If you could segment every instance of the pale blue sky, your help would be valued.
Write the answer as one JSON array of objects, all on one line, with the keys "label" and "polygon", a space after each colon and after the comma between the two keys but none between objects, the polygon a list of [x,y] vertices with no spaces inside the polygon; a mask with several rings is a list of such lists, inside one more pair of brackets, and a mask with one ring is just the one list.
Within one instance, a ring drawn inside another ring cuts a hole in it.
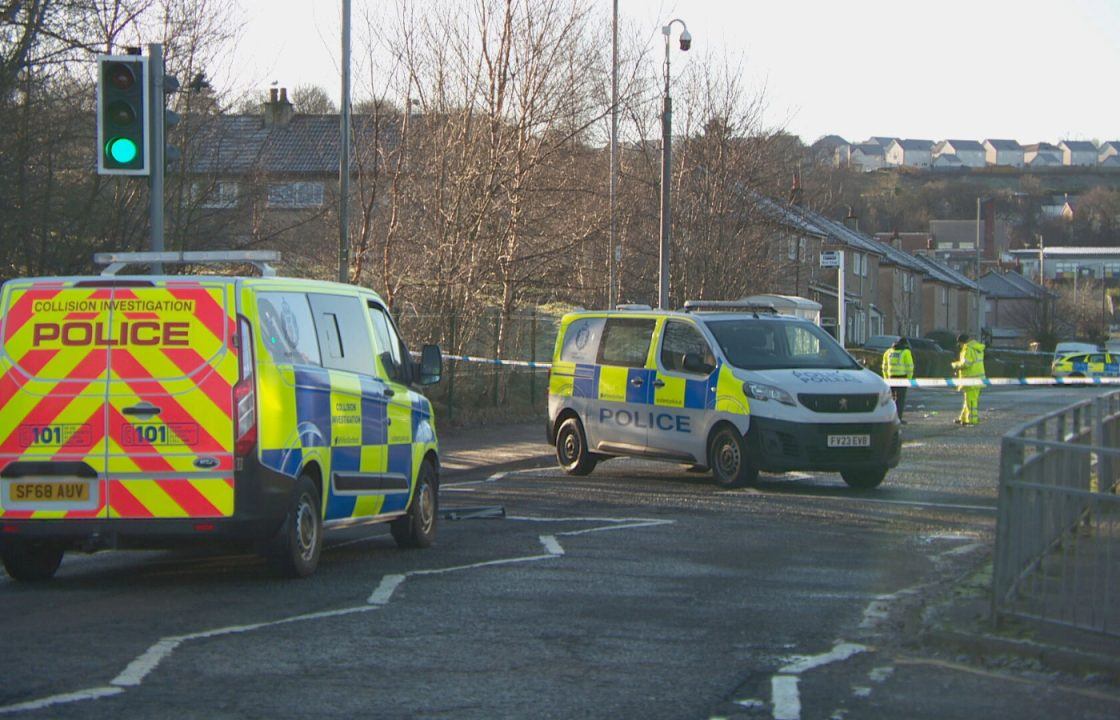
[{"label": "pale blue sky", "polygon": [[[1010,137],[1025,143],[1070,138],[1108,140],[1120,137],[1120,0],[942,0],[934,3],[923,0],[620,0],[620,15],[637,27],[650,26],[650,37],[659,41],[659,26],[672,16],[687,21],[695,50],[712,49],[741,61],[752,87],[766,86],[768,123],[780,125],[810,141],[825,133],[836,133],[851,141],[882,135],[932,139]],[[239,87],[264,90],[274,80],[287,87],[320,83],[337,99],[340,0],[236,0],[244,12],[245,30],[234,61],[234,81]],[[674,72],[701,54],[673,51]],[[392,0],[352,0],[355,26],[367,4]],[[608,17],[612,0],[600,0]]]}]

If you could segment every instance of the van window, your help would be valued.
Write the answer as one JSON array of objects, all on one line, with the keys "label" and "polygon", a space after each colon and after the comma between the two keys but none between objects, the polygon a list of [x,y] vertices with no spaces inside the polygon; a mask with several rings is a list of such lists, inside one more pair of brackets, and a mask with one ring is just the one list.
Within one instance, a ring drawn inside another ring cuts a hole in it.
[{"label": "van window", "polygon": [[324,367],[369,375],[375,374],[371,341],[366,323],[362,313],[361,302],[357,297],[340,295],[310,294],[309,298],[322,353]]},{"label": "van window", "polygon": [[560,361],[588,364],[595,364],[600,340],[602,335],[605,318],[582,318],[572,321],[567,327],[560,355]]},{"label": "van window", "polygon": [[696,327],[690,323],[674,320],[668,320],[665,325],[660,356],[662,366],[666,371],[685,372],[683,364],[685,354],[692,353],[697,355],[710,367],[715,367],[715,359],[708,342]]},{"label": "van window", "polygon": [[707,326],[719,344],[727,360],[736,367],[749,370],[780,369],[859,369],[860,365],[843,350],[835,340],[814,324],[799,320],[759,320],[745,318],[707,321]]},{"label": "van window", "polygon": [[626,318],[606,318],[598,358],[600,364],[625,367],[641,368],[645,366],[655,323],[654,319]]},{"label": "van window", "polygon": [[379,306],[371,303],[368,307],[374,330],[376,353],[379,355],[386,352],[390,353],[394,364],[399,367],[402,361],[402,344],[390,319],[385,310]]},{"label": "van window", "polygon": [[257,299],[262,339],[274,363],[286,364],[321,365],[318,343],[307,297],[301,293],[260,292]]}]

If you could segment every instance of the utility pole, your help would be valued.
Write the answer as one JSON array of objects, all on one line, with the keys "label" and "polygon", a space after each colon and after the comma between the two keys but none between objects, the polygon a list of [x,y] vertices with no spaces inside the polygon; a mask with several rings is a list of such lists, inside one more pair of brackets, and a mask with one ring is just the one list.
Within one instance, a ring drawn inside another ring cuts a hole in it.
[{"label": "utility pole", "polygon": [[691,36],[683,20],[674,19],[662,27],[665,49],[664,72],[664,88],[662,122],[661,204],[660,231],[658,309],[666,309],[669,302],[669,294],[671,222],[671,149],[672,103],[670,95],[670,38],[672,25],[680,22],[682,29],[679,39],[681,51],[688,51],[691,44]]},{"label": "utility pole", "polygon": [[612,89],[611,114],[609,204],[608,275],[608,293],[606,309],[611,309],[614,305],[616,296],[615,289],[615,256],[617,240],[616,198],[618,175],[618,23],[619,0],[613,0],[612,32]]},{"label": "utility pole", "polygon": [[[149,121],[150,185],[149,204],[151,232],[150,247],[151,252],[164,252],[164,186],[165,164],[164,85],[164,64],[162,43],[153,43],[148,45],[149,53]],[[152,274],[161,275],[163,271],[162,263],[152,263],[151,268]]]},{"label": "utility pole", "polygon": [[351,0],[342,0],[342,20],[341,47],[342,61],[340,108],[339,202],[339,256],[338,276],[339,282],[345,283],[349,282],[350,249],[349,228],[350,143],[350,75],[351,55],[350,40]]}]

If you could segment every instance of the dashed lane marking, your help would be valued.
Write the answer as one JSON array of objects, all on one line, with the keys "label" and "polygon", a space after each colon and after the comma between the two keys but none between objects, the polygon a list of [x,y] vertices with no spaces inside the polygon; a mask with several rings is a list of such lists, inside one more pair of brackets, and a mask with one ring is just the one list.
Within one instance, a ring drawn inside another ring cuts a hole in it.
[{"label": "dashed lane marking", "polygon": [[[674,523],[676,521],[644,518],[555,518],[522,517],[506,519],[530,522],[604,522],[607,526],[538,536],[545,553],[541,554],[493,560],[450,567],[414,571],[404,574],[385,575],[363,605],[298,615],[271,621],[205,630],[189,634],[161,638],[134,659],[106,686],[53,695],[0,707],[0,714],[11,714],[42,709],[58,705],[98,699],[118,695],[130,688],[139,687],[177,648],[190,641],[246,633],[293,623],[341,617],[380,610],[390,602],[396,589],[410,577],[443,574],[518,563],[524,563],[563,558],[566,552],[556,537],[580,535],[600,531],[642,528]],[[366,541],[379,536],[370,536],[334,546]]]}]

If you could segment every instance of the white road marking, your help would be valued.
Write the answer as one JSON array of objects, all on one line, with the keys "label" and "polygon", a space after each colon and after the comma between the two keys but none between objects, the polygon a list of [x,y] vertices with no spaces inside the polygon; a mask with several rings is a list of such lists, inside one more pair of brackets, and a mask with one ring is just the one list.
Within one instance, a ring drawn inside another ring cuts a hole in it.
[{"label": "white road marking", "polygon": [[798,688],[799,677],[787,675],[774,675],[771,680],[771,691],[774,720],[800,720],[801,707]]},{"label": "white road marking", "polygon": [[777,674],[772,676],[771,683],[773,714],[774,720],[800,720],[801,707],[798,688],[799,676],[803,673],[834,662],[842,661],[868,650],[868,646],[840,641],[828,652],[811,656],[793,656],[787,659],[787,664],[779,669]]},{"label": "white road marking", "polygon": [[378,586],[368,598],[367,603],[371,605],[382,605],[387,604],[396,588],[405,580],[406,575],[393,574],[384,576]]},{"label": "white road marking", "polygon": [[872,669],[868,676],[870,680],[876,683],[883,683],[894,673],[894,666],[885,666]]},{"label": "white road marking", "polygon": [[389,533],[380,533],[380,534],[362,537],[341,542],[324,545],[324,549],[329,549],[331,550],[356,544],[367,542],[376,539],[389,537]]},{"label": "white road marking", "polygon": [[62,704],[113,696],[125,692],[121,687],[98,687],[69,693],[56,695],[36,700],[0,707],[0,714],[7,714],[41,709]]},{"label": "white road marking", "polygon": [[740,700],[734,701],[736,705],[749,709],[760,709],[766,706],[764,701],[756,699],[746,699],[744,700]]},{"label": "white road marking", "polygon": [[459,482],[445,483],[441,483],[440,490],[450,489],[496,482],[510,474],[508,471],[493,473],[485,479]]},{"label": "white road marking", "polygon": [[797,675],[824,665],[845,660],[855,655],[866,651],[867,647],[859,644],[839,642],[829,652],[812,656],[796,656],[789,658],[792,662],[779,669],[779,673]]},{"label": "white road marking", "polygon": [[[271,621],[212,629],[184,635],[161,638],[132,661],[111,682],[111,686],[101,687],[55,695],[0,707],[0,715],[39,709],[59,704],[98,699],[122,693],[127,688],[139,686],[157,667],[185,642],[248,632],[287,624],[342,616],[378,610],[387,605],[398,586],[411,576],[435,575],[488,567],[560,558],[566,553],[554,535],[541,535],[539,539],[547,554],[495,560],[443,568],[412,571],[411,573],[384,576],[364,605],[298,615]],[[608,522],[612,524],[603,529],[622,529],[652,526],[675,522],[670,520],[653,520],[646,518],[527,518],[506,518],[528,521],[572,522],[577,521]],[[377,535],[350,541],[339,545],[366,541]],[[506,475],[500,472],[491,477]]]},{"label": "white road marking", "polygon": [[839,500],[848,500],[861,503],[895,505],[945,509],[965,510],[986,512],[994,514],[997,509],[993,506],[969,505],[962,504],[927,502],[915,501],[892,500],[860,497],[844,498],[832,498]]},{"label": "white road marking", "polygon": [[554,535],[545,535],[540,537],[541,542],[547,552],[553,555],[564,555],[564,550]]},{"label": "white road marking", "polygon": [[865,686],[852,686],[852,692],[853,696],[859,698],[865,698],[869,697],[872,693],[872,688]]},{"label": "white road marking", "polygon": [[440,486],[440,492],[461,492],[468,493],[475,492],[478,490],[473,487],[469,487],[446,485]]}]

